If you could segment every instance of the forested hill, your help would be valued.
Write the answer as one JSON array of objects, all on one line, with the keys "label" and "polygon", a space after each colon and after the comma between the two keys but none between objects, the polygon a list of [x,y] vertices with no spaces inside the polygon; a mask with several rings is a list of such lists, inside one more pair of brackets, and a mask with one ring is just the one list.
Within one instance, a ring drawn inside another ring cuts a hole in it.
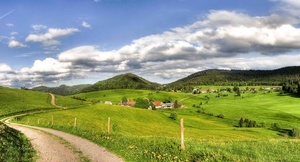
[{"label": "forested hill", "polygon": [[80,92],[88,92],[101,90],[116,89],[157,89],[160,85],[161,84],[151,82],[143,78],[131,73],[129,73],[125,74],[119,75],[109,79],[102,81],[100,81],[91,86],[85,88]]},{"label": "forested hill", "polygon": [[41,86],[33,88],[32,90],[37,91],[43,92],[47,92],[60,95],[67,95],[79,93],[81,90],[92,85],[87,84],[81,84],[83,85],[78,85],[72,86],[62,85],[58,87],[51,87]]},{"label": "forested hill", "polygon": [[290,81],[300,81],[300,66],[294,66],[292,67],[286,67],[274,70],[216,70],[218,69],[207,70],[195,73],[187,77],[171,83],[165,87],[175,89],[180,89],[188,86],[201,85],[280,85],[283,83]]}]

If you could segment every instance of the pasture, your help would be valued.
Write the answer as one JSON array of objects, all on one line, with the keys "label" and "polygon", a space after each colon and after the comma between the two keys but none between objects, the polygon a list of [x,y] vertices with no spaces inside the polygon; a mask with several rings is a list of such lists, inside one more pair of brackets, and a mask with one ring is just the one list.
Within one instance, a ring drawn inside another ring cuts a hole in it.
[{"label": "pasture", "polygon": [[[298,148],[300,143],[298,139],[289,136],[288,134],[270,129],[271,125],[275,123],[279,124],[281,129],[291,130],[293,128],[298,128],[300,121],[299,98],[283,94],[273,91],[259,91],[255,92],[247,91],[240,96],[236,96],[234,92],[225,92],[220,95],[217,93],[191,94],[176,92],[167,92],[140,90],[110,90],[79,94],[74,96],[87,100],[78,104],[80,105],[89,103],[93,100],[99,100],[104,102],[88,105],[73,109],[69,109],[30,115],[15,119],[16,122],[45,127],[49,127],[73,133],[96,142],[101,145],[118,154],[129,161],[135,161],[139,160],[148,161],[183,161],[187,160],[232,161],[296,161],[300,158]],[[121,101],[122,96],[132,100],[140,97],[149,99],[162,101],[165,99],[178,100],[189,108],[149,110],[116,105]],[[185,131],[186,150],[180,150],[179,146],[180,142],[179,121],[180,117],[184,119]],[[255,128],[239,128],[238,125],[240,118],[256,121],[257,125]],[[107,134],[107,120],[109,116],[111,119],[111,133]],[[169,114],[175,112],[179,115],[177,120],[170,119]],[[109,100],[115,105],[108,105],[102,103]],[[225,117],[223,118],[216,117],[221,114]],[[73,102],[72,106],[77,106]],[[74,125],[76,117],[76,127]]]}]

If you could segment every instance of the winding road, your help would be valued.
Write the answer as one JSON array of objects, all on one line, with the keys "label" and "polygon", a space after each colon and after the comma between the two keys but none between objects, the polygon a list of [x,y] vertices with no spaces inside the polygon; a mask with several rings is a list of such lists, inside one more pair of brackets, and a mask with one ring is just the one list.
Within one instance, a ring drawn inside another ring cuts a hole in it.
[{"label": "winding road", "polygon": [[[10,123],[8,118],[6,121],[7,125],[21,132],[30,140],[32,145],[37,152],[37,157],[36,161],[41,162],[74,162],[81,161],[104,162],[119,162],[123,161],[121,158],[111,153],[105,149],[90,141],[74,135],[59,131],[51,129],[31,126],[12,123]],[[49,94],[52,96],[51,104],[57,107],[62,107],[55,105],[55,98],[53,94]]]}]

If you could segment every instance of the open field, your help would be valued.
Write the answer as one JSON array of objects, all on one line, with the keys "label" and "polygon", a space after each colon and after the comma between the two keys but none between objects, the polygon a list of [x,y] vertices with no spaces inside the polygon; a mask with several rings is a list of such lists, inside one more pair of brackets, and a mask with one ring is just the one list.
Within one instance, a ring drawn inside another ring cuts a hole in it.
[{"label": "open field", "polygon": [[[123,157],[129,161],[135,161],[139,160],[148,161],[155,161],[206,160],[213,161],[217,160],[226,161],[297,161],[299,153],[298,148],[300,144],[298,139],[294,139],[285,134],[275,131],[269,129],[272,123],[278,123],[281,128],[290,129],[299,127],[300,110],[298,108],[299,103],[299,98],[286,95],[281,95],[277,92],[261,91],[253,92],[247,91],[240,96],[227,92],[218,97],[217,93],[195,94],[197,95],[183,93],[136,90],[109,90],[96,92],[75,95],[75,96],[86,99],[84,104],[95,99],[103,101],[109,100],[115,104],[119,103],[122,97],[126,97],[132,100],[139,97],[146,98],[150,98],[154,100],[163,100],[167,98],[180,101],[189,108],[166,110],[160,110],[152,111],[144,109],[133,108],[115,105],[107,105],[99,103],[89,106],[73,109],[31,115],[16,119],[15,121],[22,123],[58,129],[76,134],[94,141],[99,144],[104,146]],[[183,118],[185,123],[185,127],[186,151],[180,151],[179,145],[179,118]],[[237,128],[238,122],[241,117],[256,121],[259,127],[253,128]],[[111,119],[111,134],[107,135],[107,120],[109,116]],[[170,119],[169,114],[175,112],[179,115],[177,120]],[[224,119],[216,117],[219,114],[224,114]],[[74,129],[75,117],[76,119],[76,126]]]},{"label": "open field", "polygon": [[31,91],[27,90],[23,90],[6,88],[0,86],[0,116],[3,116],[8,114],[12,114],[25,112],[33,110],[43,109],[54,108],[50,103],[51,99],[50,95],[46,93],[36,92]]}]

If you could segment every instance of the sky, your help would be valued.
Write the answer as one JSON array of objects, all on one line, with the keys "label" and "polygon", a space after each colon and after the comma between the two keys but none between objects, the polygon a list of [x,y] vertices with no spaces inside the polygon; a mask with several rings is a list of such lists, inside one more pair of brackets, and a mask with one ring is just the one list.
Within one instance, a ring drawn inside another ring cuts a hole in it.
[{"label": "sky", "polygon": [[294,0],[193,0],[45,0],[41,1],[33,0],[0,0],[0,86],[15,87],[56,86],[63,84],[71,85],[92,83],[125,73],[133,73],[151,81],[163,84],[172,82],[196,72],[208,69],[231,69],[246,70],[253,69],[266,70],[275,69],[287,66],[300,66],[300,0]]}]

